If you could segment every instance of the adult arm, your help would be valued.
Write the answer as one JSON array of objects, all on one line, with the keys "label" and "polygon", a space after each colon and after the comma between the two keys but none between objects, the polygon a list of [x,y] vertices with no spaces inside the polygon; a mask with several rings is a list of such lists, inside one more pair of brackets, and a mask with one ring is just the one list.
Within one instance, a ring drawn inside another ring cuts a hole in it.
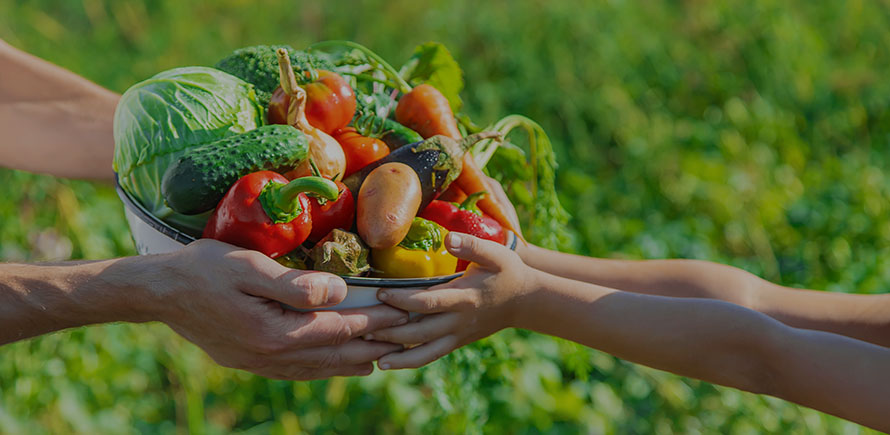
[{"label": "adult arm", "polygon": [[113,134],[113,117],[119,96],[71,72],[16,49],[0,39],[0,131],[4,132],[0,140],[0,165],[10,168],[49,174],[61,177],[112,180]]},{"label": "adult arm", "polygon": [[319,308],[336,304],[345,297],[346,289],[342,279],[329,274],[288,269],[258,252],[241,249],[216,241],[202,239],[175,253],[95,261],[48,264],[0,264],[0,345],[76,326],[119,321],[132,322],[161,321],[200,347],[220,365],[247,370],[268,377],[286,379],[311,379],[342,375],[368,374],[372,369],[371,361],[402,346],[354,339],[363,333],[408,321],[405,312],[386,306],[341,311],[299,312],[282,308],[280,302],[301,308]]},{"label": "adult arm", "polygon": [[562,277],[627,291],[664,296],[705,298],[726,301],[758,311],[794,327],[833,332],[884,346],[890,347],[890,294],[874,295],[859,295],[789,288],[771,283],[743,270],[710,262],[693,260],[647,260],[635,261],[592,258],[562,253],[529,245],[520,248],[520,257],[531,267]]}]

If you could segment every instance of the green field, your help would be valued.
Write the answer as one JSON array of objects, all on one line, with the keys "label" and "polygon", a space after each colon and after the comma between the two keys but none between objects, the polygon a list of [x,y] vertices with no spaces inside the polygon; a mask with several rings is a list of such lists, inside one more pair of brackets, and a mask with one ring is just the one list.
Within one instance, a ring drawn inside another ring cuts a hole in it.
[{"label": "green field", "polygon": [[[447,45],[465,70],[464,110],[481,125],[515,112],[536,119],[549,131],[559,156],[558,189],[571,216],[569,250],[590,255],[629,258],[699,258],[736,265],[780,284],[845,292],[880,293],[890,289],[890,5],[885,1],[814,2],[799,0],[622,2],[511,1],[218,1],[7,0],[0,3],[0,38],[119,92],[159,71],[183,65],[210,65],[236,47],[261,43],[288,43],[298,48],[322,39],[351,39],[367,45],[398,66],[418,44],[434,39]],[[863,433],[862,427],[789,403],[647,369],[571,343],[521,331],[504,331],[417,371],[377,373],[367,378],[304,382],[273,381],[215,365],[203,352],[160,324],[138,325],[120,324],[76,329],[0,348],[0,433],[292,433],[296,432],[407,433]],[[18,261],[107,258],[135,254],[120,203],[110,186],[0,170],[0,261]]]}]

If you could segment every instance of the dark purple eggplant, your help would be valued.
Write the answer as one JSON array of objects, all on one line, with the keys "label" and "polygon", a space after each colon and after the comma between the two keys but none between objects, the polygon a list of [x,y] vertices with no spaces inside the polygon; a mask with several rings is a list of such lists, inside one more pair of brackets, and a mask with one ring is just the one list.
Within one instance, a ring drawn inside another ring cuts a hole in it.
[{"label": "dark purple eggplant", "polygon": [[343,183],[356,195],[365,179],[372,170],[385,163],[397,162],[405,164],[412,168],[417,174],[421,184],[422,194],[420,210],[424,208],[450,185],[461,173],[464,154],[477,142],[487,139],[501,139],[500,133],[494,132],[481,132],[465,137],[459,141],[444,136],[438,135],[419,142],[403,146],[393,151],[385,157],[367,166],[344,179]]}]

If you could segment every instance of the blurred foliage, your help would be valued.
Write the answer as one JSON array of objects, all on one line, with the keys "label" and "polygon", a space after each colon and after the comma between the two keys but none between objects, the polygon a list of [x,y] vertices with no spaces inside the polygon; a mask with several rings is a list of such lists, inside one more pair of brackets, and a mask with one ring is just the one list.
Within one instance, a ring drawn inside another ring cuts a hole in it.
[{"label": "blurred foliage", "polygon": [[[883,1],[810,2],[801,0],[612,2],[530,1],[367,1],[359,2],[113,0],[7,0],[0,3],[0,38],[118,91],[161,70],[184,65],[210,65],[234,48],[259,43],[289,43],[297,48],[322,39],[351,39],[367,45],[395,64],[403,63],[416,45],[431,40],[443,42],[465,70],[464,110],[481,126],[514,112],[537,119],[551,135],[561,163],[558,185],[572,220],[577,253],[633,258],[688,257],[731,263],[782,284],[839,291],[882,292],[890,285],[890,184],[887,152],[890,139],[890,3]],[[115,325],[76,329],[0,348],[0,433],[101,432],[214,433],[373,432],[386,433],[652,433],[858,433],[862,427],[775,399],[744,393],[640,367],[564,341],[522,331],[505,331],[453,354],[422,370],[375,374],[367,378],[298,383],[275,381],[216,366],[200,350],[161,325]],[[134,254],[120,204],[108,186],[0,170],[0,183],[6,187],[0,201],[0,260],[19,261],[101,258]]]}]

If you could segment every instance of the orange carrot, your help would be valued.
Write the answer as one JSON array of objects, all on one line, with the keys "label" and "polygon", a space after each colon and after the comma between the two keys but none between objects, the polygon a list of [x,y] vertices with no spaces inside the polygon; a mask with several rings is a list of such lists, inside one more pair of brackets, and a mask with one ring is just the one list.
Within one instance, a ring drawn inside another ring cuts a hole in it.
[{"label": "orange carrot", "polygon": [[428,84],[421,84],[400,98],[395,113],[397,121],[417,132],[425,139],[437,135],[444,135],[456,140],[460,139],[461,135],[447,99],[434,87]]},{"label": "orange carrot", "polygon": [[457,183],[452,183],[437,199],[444,201],[457,203],[461,203],[469,196],[461,189],[455,184]]},{"label": "orange carrot", "polygon": [[[468,194],[484,191],[488,190],[485,184],[484,178],[485,176],[481,169],[476,165],[475,161],[470,153],[465,153],[463,160],[463,168],[461,173],[454,183],[462,190]],[[521,233],[515,228],[504,212],[500,204],[493,200],[492,195],[485,195],[475,204],[483,213],[487,214],[499,222],[503,227],[512,231],[522,240]]]},{"label": "orange carrot", "polygon": [[[428,84],[421,84],[401,97],[395,111],[397,121],[417,132],[425,139],[437,135],[444,135],[456,140],[461,140],[461,134],[454,116],[447,99],[434,87]],[[468,151],[463,157],[463,168],[459,176],[453,184],[466,195],[487,190],[484,179],[485,176]],[[518,235],[520,234],[507,217],[499,203],[495,202],[490,195],[485,195],[477,203],[478,208],[496,220],[504,227]]]}]

